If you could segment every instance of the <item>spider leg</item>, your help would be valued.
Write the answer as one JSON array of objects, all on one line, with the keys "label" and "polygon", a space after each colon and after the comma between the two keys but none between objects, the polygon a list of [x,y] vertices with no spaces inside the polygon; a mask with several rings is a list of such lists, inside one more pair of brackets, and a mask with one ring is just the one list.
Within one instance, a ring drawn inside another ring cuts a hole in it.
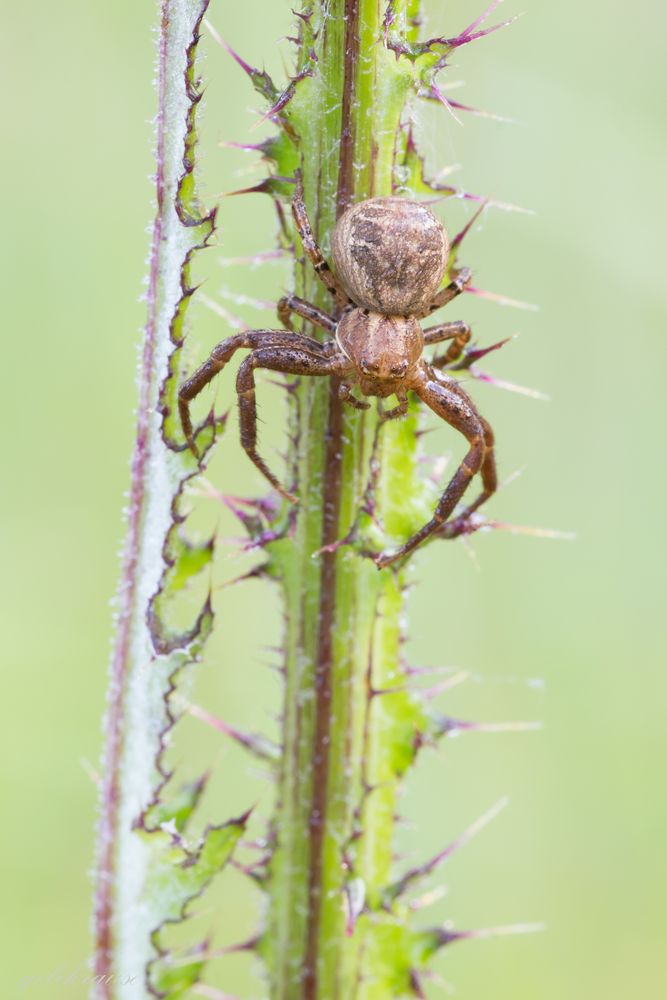
[{"label": "spider leg", "polygon": [[253,351],[240,365],[236,381],[239,409],[241,444],[251,461],[279,493],[292,503],[298,503],[297,498],[285,489],[257,452],[257,415],[254,369],[261,368],[297,375],[316,376],[343,376],[350,372],[351,366],[347,358],[340,353],[331,357],[310,353],[301,346],[292,345],[266,346]]},{"label": "spider leg", "polygon": [[438,531],[449,518],[475,475],[481,471],[483,488],[480,495],[456,520],[457,530],[453,535],[460,534],[463,530],[465,519],[495,492],[497,485],[493,446],[493,435],[487,422],[480,417],[468,396],[454,380],[445,376],[436,377],[431,367],[424,363],[411,387],[434,412],[456,429],[467,439],[469,446],[468,452],[444,491],[431,519],[394,553],[381,555],[376,561],[379,568],[384,568],[415,550],[422,543]]},{"label": "spider leg", "polygon": [[329,315],[315,306],[296,296],[291,294],[280,299],[277,305],[277,311],[280,322],[289,330],[293,330],[291,322],[291,313],[295,314],[332,334],[336,332],[337,322]]},{"label": "spider leg", "polygon": [[465,347],[471,339],[471,327],[463,321],[455,321],[437,325],[424,330],[425,345],[436,344],[448,339],[453,340],[447,351],[442,355],[437,356],[431,363],[433,367],[440,368],[456,361],[460,358]]},{"label": "spider leg", "polygon": [[272,330],[251,330],[231,336],[217,345],[208,358],[179,389],[178,400],[180,418],[185,438],[193,454],[197,457],[197,452],[193,436],[193,428],[189,408],[191,402],[225,366],[238,348],[255,349],[264,346],[286,346],[297,345],[310,351],[322,353],[324,348],[316,340],[286,331]]},{"label": "spider leg", "polygon": [[338,305],[345,306],[350,302],[348,295],[340,284],[323,255],[313,235],[304,200],[303,184],[300,172],[297,172],[295,194],[292,203],[292,212],[296,227],[300,237],[304,251],[310,260],[318,277],[335,298]]},{"label": "spider leg", "polygon": [[357,399],[352,393],[349,385],[342,383],[339,385],[338,392],[339,398],[354,408],[360,410],[366,410],[370,408],[370,404],[364,401]]},{"label": "spider leg", "polygon": [[381,401],[378,399],[378,408],[381,424],[390,420],[399,418],[405,415],[408,409],[408,399],[407,394],[399,391],[396,394],[399,401],[398,405],[386,411],[382,409]]},{"label": "spider leg", "polygon": [[454,279],[444,288],[439,291],[433,298],[426,309],[418,315],[418,318],[423,318],[440,308],[446,305],[464,291],[472,278],[472,273],[469,268],[461,268],[455,275]]}]

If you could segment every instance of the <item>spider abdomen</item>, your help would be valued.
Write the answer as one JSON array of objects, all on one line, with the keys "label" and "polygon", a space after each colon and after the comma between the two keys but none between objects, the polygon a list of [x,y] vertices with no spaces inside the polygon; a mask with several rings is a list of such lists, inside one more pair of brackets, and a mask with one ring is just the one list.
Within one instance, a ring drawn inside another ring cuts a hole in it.
[{"label": "spider abdomen", "polygon": [[358,305],[374,312],[395,316],[409,316],[424,310],[439,287],[446,269],[449,251],[448,239],[443,226],[424,204],[395,197],[368,199],[350,207],[337,222],[332,239],[332,253],[335,269],[352,300]]}]

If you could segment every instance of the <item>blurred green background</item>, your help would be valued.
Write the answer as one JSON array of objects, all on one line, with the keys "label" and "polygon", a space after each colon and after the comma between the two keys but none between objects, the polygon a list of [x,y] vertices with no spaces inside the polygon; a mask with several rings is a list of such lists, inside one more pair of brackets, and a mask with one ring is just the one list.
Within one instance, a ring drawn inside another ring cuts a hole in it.
[{"label": "blurred green background", "polygon": [[[415,861],[440,848],[505,793],[511,807],[442,873],[449,893],[423,921],[451,919],[458,928],[544,920],[544,935],[462,944],[440,957],[436,968],[464,999],[548,1000],[666,996],[666,736],[664,374],[667,355],[664,296],[666,8],[653,2],[508,3],[498,14],[528,13],[508,30],[460,51],[445,81],[467,81],[452,97],[521,121],[513,126],[467,115],[462,128],[443,111],[420,113],[422,145],[434,170],[460,162],[456,184],[535,210],[535,217],[490,210],[469,239],[464,257],[482,287],[540,304],[539,313],[519,312],[467,297],[460,307],[484,344],[516,332],[523,335],[486,365],[502,377],[549,393],[547,404],[475,384],[473,394],[497,430],[502,475],[524,470],[493,502],[492,515],[515,524],[576,531],[576,542],[493,533],[456,546],[433,545],[421,555],[410,605],[412,663],[469,669],[470,681],[440,700],[442,709],[464,718],[545,720],[541,734],[467,735],[425,755],[406,789],[400,849]],[[90,772],[98,766],[109,640],[135,405],[135,357],[145,310],[140,296],[151,204],[155,4],[117,0],[113,5],[15,5],[5,18],[0,63],[4,99],[3,274],[3,648],[2,799],[3,995],[79,999],[89,946],[89,881],[96,796]],[[273,647],[281,637],[278,594],[260,583],[217,587],[250,565],[233,544],[221,544],[215,571],[218,625],[198,678],[195,697],[236,725],[269,729],[280,699]],[[252,196],[221,202],[219,243],[198,262],[206,296],[255,324],[273,321],[228,294],[272,301],[290,284],[286,262],[253,269],[221,264],[274,246],[274,220],[268,199]],[[207,83],[202,135],[202,195],[207,202],[262,177],[254,157],[220,146],[221,140],[258,141],[256,96],[229,57],[206,37],[202,67]],[[261,770],[215,734],[188,720],[173,758],[185,774],[214,770],[206,808],[219,819],[271,798]],[[246,0],[240,9],[212,0],[210,19],[241,55],[279,75],[290,59],[290,0]],[[216,944],[238,941],[256,926],[259,902],[236,875],[229,875],[201,905],[198,930],[214,927]],[[236,444],[235,421],[209,472],[216,487],[249,495],[260,485]],[[210,980],[245,1000],[264,995],[252,959],[236,955],[212,967]],[[453,34],[478,14],[482,1],[428,5],[430,34]],[[202,301],[192,310],[192,359],[229,329]],[[280,445],[281,403],[266,389],[267,448]],[[239,535],[235,524],[208,500],[201,518],[218,523],[223,538]],[[443,205],[441,215],[455,227],[467,210],[460,203]],[[230,377],[215,390],[220,407],[232,401]],[[438,450],[460,446],[445,429],[437,429]]]}]

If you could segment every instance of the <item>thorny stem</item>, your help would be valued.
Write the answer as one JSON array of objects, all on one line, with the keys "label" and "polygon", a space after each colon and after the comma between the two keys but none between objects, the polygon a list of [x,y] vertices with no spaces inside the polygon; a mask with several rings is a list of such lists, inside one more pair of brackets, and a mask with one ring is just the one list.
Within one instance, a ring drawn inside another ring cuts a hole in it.
[{"label": "thorny stem", "polygon": [[[349,884],[362,885],[370,908],[378,907],[382,885],[388,883],[397,776],[384,762],[383,717],[392,710],[372,693],[400,682],[399,652],[402,599],[401,578],[388,570],[380,573],[370,559],[348,548],[329,549],[354,525],[363,502],[377,418],[374,411],[362,415],[342,405],[334,381],[303,380],[296,399],[297,473],[301,505],[289,570],[285,571],[287,648],[283,762],[275,827],[278,842],[273,860],[269,936],[272,997],[276,1000],[349,1000],[366,996],[363,925],[352,935],[346,931]],[[337,0],[316,5],[310,16],[317,22],[317,77],[308,93],[310,114],[301,119],[300,145],[305,196],[316,237],[327,250],[334,222],[351,202],[392,193],[394,156],[403,102],[383,98],[385,60],[395,58],[380,43],[384,7],[375,0]],[[414,426],[392,429],[384,428],[376,495],[378,514],[391,531],[391,437],[401,452],[401,475],[414,473]],[[332,307],[309,267],[301,262],[296,270],[297,293],[325,308]],[[325,548],[318,560],[311,555]]]}]

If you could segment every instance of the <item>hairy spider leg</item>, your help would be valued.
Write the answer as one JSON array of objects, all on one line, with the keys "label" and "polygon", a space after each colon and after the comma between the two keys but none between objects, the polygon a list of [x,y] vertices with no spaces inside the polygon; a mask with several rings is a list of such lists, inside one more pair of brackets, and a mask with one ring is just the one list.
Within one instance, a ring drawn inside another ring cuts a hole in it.
[{"label": "hairy spider leg", "polygon": [[300,237],[304,251],[310,260],[318,277],[335,298],[337,305],[343,307],[349,304],[351,300],[333,272],[321,251],[313,235],[306,209],[301,175],[297,172],[295,194],[292,203],[292,212],[296,227]]},{"label": "hairy spider leg", "polygon": [[[335,319],[322,310],[297,296],[290,294],[278,300],[277,309],[278,319],[288,330],[293,331],[291,320],[292,313],[325,330],[330,333],[335,333],[337,323]],[[330,342],[331,346],[335,347],[334,343]]]},{"label": "hairy spider leg", "polygon": [[442,355],[438,355],[431,363],[434,368],[440,368],[456,361],[460,358],[465,347],[470,341],[472,333],[470,326],[464,321],[453,321],[426,328],[424,332],[425,345],[432,345],[449,339],[453,341],[446,352]]},{"label": "hairy spider leg", "polygon": [[388,410],[383,410],[380,399],[378,401],[378,410],[381,423],[404,416],[408,410],[408,398],[407,393],[399,391],[396,395],[398,399],[398,405]]},{"label": "hairy spider leg", "polygon": [[179,389],[178,402],[181,423],[187,443],[194,455],[198,458],[189,408],[190,404],[211,381],[225,366],[238,349],[256,349],[262,347],[281,347],[300,346],[317,353],[323,353],[323,346],[317,341],[298,334],[285,331],[263,329],[247,331],[231,336],[217,345],[208,358]]},{"label": "hairy spider leg", "polygon": [[236,381],[239,409],[241,445],[257,468],[280,494],[292,503],[297,503],[298,499],[284,488],[257,452],[257,414],[254,369],[261,368],[297,375],[312,376],[343,376],[351,371],[352,365],[341,352],[331,357],[310,353],[301,346],[288,346],[268,346],[253,351],[240,365]]},{"label": "hairy spider leg", "polygon": [[338,395],[341,400],[357,410],[367,410],[370,408],[370,404],[364,401],[358,399],[352,394],[350,386],[345,383],[340,383],[338,387]]},{"label": "hairy spider leg", "polygon": [[496,491],[497,484],[493,446],[493,435],[487,422],[480,417],[468,396],[454,380],[446,376],[437,376],[430,366],[423,363],[411,387],[434,412],[465,436],[469,445],[468,452],[444,491],[431,520],[426,524],[394,553],[381,555],[376,561],[379,568],[384,568],[407,555],[439,530],[451,515],[475,475],[481,471],[483,488],[482,493],[457,519],[458,533],[463,531],[465,519]]},{"label": "hairy spider leg", "polygon": [[435,295],[425,310],[417,314],[417,318],[424,318],[440,308],[446,305],[463,292],[472,279],[472,273],[469,268],[461,268],[452,281]]}]

